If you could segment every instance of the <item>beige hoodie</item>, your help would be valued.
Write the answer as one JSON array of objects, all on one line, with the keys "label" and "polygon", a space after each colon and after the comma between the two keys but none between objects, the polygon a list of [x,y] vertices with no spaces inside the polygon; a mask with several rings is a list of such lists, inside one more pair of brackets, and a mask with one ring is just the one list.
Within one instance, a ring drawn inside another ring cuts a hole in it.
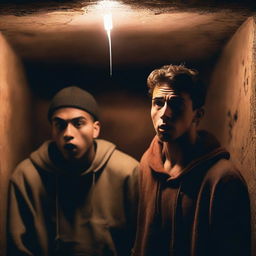
[{"label": "beige hoodie", "polygon": [[99,255],[129,255],[133,240],[135,220],[137,209],[137,161],[116,149],[114,144],[103,140],[96,140],[97,147],[95,158],[91,166],[78,175],[59,161],[52,161],[49,152],[53,144],[49,141],[45,142],[38,150],[32,153],[30,157],[18,165],[12,177],[10,185],[9,214],[8,234],[9,238],[8,255],[48,255]]}]

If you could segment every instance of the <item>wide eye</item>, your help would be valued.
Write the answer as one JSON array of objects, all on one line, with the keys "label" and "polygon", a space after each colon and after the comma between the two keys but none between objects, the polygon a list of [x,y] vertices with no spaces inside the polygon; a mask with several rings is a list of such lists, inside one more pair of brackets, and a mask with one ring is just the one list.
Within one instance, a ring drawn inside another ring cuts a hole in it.
[{"label": "wide eye", "polygon": [[163,107],[165,103],[164,99],[159,99],[155,98],[157,99],[153,99],[153,106],[159,107],[159,108]]},{"label": "wide eye", "polygon": [[81,128],[84,124],[85,126],[85,120],[83,119],[77,118],[79,119],[74,119],[72,122],[72,124],[77,128]]},{"label": "wide eye", "polygon": [[67,122],[66,122],[63,120],[57,120],[55,121],[54,122],[54,126],[60,131],[64,130],[67,126]]},{"label": "wide eye", "polygon": [[184,107],[184,101],[181,99],[177,98],[177,99],[174,98],[172,99],[169,101],[168,100],[168,105],[172,110],[173,112],[178,114],[181,113]]}]

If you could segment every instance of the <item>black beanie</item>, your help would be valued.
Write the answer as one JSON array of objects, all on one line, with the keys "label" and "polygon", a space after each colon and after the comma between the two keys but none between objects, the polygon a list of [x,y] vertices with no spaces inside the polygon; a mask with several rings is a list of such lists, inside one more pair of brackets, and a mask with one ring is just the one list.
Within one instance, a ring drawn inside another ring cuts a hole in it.
[{"label": "black beanie", "polygon": [[48,120],[51,121],[51,118],[55,110],[56,110],[60,108],[68,107],[77,108],[85,111],[92,115],[97,121],[99,118],[99,108],[97,103],[94,97],[88,92],[80,88],[75,86],[70,86],[72,87],[67,87],[63,89],[56,93],[51,102],[49,107],[48,114]]}]

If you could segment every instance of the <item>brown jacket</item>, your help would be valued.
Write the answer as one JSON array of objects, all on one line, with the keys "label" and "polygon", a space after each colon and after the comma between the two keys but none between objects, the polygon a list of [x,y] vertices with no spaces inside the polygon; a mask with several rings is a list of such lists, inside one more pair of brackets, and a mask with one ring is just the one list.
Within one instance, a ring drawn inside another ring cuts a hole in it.
[{"label": "brown jacket", "polygon": [[165,171],[161,155],[162,145],[156,137],[142,158],[140,166],[140,196],[137,235],[133,252],[133,256],[246,256],[250,255],[250,214],[249,199],[246,185],[240,174],[228,159],[229,155],[217,142],[213,137],[205,132],[199,132],[200,141],[197,148],[201,153],[199,158],[195,159],[179,174],[173,177]]}]

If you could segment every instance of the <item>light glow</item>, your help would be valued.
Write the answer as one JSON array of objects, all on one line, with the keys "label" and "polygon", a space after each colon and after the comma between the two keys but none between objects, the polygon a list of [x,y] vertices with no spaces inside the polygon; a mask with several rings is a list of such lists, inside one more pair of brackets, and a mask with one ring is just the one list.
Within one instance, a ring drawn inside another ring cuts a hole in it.
[{"label": "light glow", "polygon": [[109,46],[109,58],[110,72],[110,76],[112,76],[112,54],[111,37],[111,29],[113,28],[112,15],[111,13],[108,13],[103,16],[104,22],[104,26],[107,33],[108,40]]},{"label": "light glow", "polygon": [[99,1],[97,5],[98,8],[104,10],[108,10],[108,11],[116,8],[120,8],[122,6],[119,2],[115,1],[107,0],[102,0],[104,1]]},{"label": "light glow", "polygon": [[104,17],[104,24],[105,30],[110,31],[113,27],[112,19],[112,15],[110,12],[109,14],[105,14]]}]

